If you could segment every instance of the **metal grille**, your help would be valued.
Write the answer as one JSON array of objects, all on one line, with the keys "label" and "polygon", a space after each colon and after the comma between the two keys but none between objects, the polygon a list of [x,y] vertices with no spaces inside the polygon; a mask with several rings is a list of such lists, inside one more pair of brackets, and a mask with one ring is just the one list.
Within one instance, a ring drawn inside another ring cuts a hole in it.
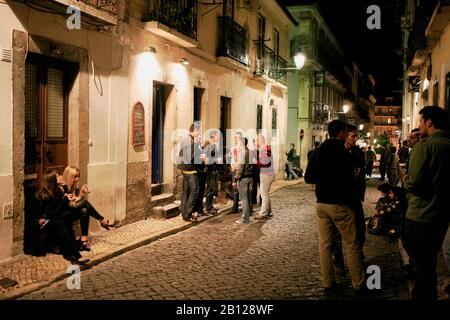
[{"label": "metal grille", "polygon": [[65,138],[64,131],[64,101],[63,78],[63,71],[56,69],[52,68],[48,68],[48,85],[47,126],[47,139],[61,139]]},{"label": "metal grille", "polygon": [[37,75],[37,66],[32,64],[26,64],[26,74],[25,97],[25,137],[28,138],[38,139],[40,136],[40,123],[39,100],[39,91]]}]

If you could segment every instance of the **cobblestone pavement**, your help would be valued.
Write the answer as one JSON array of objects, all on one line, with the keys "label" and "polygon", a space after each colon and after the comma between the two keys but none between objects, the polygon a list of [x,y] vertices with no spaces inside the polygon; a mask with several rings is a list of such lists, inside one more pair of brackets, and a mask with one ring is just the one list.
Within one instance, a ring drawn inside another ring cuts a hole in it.
[{"label": "cobblestone pavement", "polygon": [[[91,234],[90,237],[92,252],[83,252],[83,256],[90,259],[94,262],[99,263],[109,258],[141,245],[143,243],[148,243],[157,238],[180,231],[190,227],[191,223],[183,221],[180,216],[165,220],[151,219],[142,220],[108,231],[102,230]],[[67,269],[71,265],[60,255],[48,254],[44,257],[35,257],[22,254],[16,257],[11,261],[0,263],[0,279],[5,278],[9,278],[15,280],[18,284],[12,287],[6,288],[0,287],[0,299],[6,298],[44,286],[56,279],[65,277]],[[292,181],[278,180],[273,183],[271,191],[273,192],[281,188],[301,182],[301,180]],[[231,202],[218,204],[214,205],[221,210],[226,210],[231,206]],[[200,220],[204,220],[203,216]]]},{"label": "cobblestone pavement", "polygon": [[[353,294],[348,277],[342,279],[342,288],[338,294],[333,296],[325,296],[321,283],[315,215],[315,197],[311,185],[300,184],[279,191],[271,195],[274,217],[262,222],[254,221],[247,225],[239,225],[234,222],[240,217],[236,215],[222,215],[197,226],[116,257],[82,272],[80,290],[68,290],[66,280],[55,283],[46,288],[23,297],[23,299],[287,299],[353,299]],[[368,235],[365,251],[368,264],[377,264],[381,269],[381,281],[382,289],[372,296],[373,299],[408,299],[408,291],[399,266],[399,258],[396,244],[383,237]],[[373,196],[368,196],[367,206],[373,206]],[[373,187],[367,193],[376,192]]]}]

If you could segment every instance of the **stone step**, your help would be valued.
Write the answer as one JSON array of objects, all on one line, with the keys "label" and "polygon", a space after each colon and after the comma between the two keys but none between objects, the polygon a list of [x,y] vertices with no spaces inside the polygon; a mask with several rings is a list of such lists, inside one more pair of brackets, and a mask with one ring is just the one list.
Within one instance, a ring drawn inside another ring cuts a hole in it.
[{"label": "stone step", "polygon": [[168,219],[177,216],[180,212],[180,208],[179,204],[173,203],[167,205],[154,207],[153,210],[153,217],[157,219]]}]

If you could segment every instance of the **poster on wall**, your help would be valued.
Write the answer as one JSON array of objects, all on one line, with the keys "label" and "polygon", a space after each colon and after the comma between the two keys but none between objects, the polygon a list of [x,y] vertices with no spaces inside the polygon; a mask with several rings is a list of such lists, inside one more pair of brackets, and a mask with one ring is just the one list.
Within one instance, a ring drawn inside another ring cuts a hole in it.
[{"label": "poster on wall", "polygon": [[132,119],[132,136],[133,140],[132,143],[134,147],[139,146],[145,145],[145,112],[142,103],[139,102],[134,105]]}]

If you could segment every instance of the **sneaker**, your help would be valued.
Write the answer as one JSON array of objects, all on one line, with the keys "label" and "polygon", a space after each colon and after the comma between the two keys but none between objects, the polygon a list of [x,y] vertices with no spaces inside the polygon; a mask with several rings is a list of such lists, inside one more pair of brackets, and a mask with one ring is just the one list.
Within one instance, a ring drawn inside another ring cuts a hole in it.
[{"label": "sneaker", "polygon": [[192,216],[191,221],[194,222],[198,221],[198,216],[200,215],[196,212],[192,214]]},{"label": "sneaker", "polygon": [[240,219],[241,220],[237,220],[236,223],[237,224],[249,224],[249,222],[244,222],[244,221]]}]

